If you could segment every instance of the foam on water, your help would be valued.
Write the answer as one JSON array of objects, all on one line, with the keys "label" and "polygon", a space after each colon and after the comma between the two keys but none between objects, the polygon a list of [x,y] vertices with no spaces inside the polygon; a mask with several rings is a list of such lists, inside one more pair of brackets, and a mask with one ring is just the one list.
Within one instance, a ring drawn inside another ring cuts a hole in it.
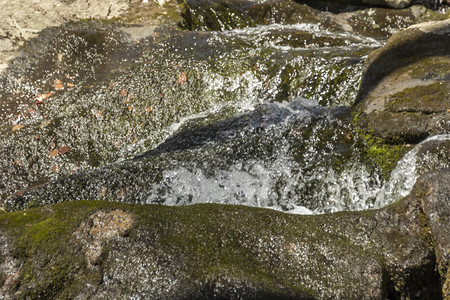
[{"label": "foam on water", "polygon": [[[416,146],[403,157],[398,163],[396,167],[391,174],[390,179],[378,193],[376,199],[374,206],[376,208],[380,208],[392,203],[408,195],[411,191],[417,179],[421,174],[417,171],[419,158],[418,154],[424,146],[433,141],[450,141],[450,134],[445,134],[443,135],[437,135],[428,138]],[[442,165],[439,167],[449,167],[448,163],[441,161]],[[428,160],[425,156],[422,160]]]},{"label": "foam on water", "polygon": [[[332,122],[333,118],[329,114],[330,110],[319,106],[315,102],[304,99],[297,99],[296,101],[271,104],[263,110],[264,114],[256,118],[250,118],[243,126],[246,131],[262,130],[264,132],[273,132],[265,138],[278,141],[276,147],[268,157],[251,156],[252,158],[234,159],[233,163],[225,168],[216,166],[217,161],[223,159],[220,153],[196,151],[195,161],[186,161],[172,168],[168,168],[163,171],[161,180],[150,185],[145,202],[169,205],[186,205],[198,203],[209,203],[236,204],[270,208],[288,212],[305,214],[331,212],[342,210],[358,210],[370,208],[372,200],[381,187],[381,181],[371,174],[361,160],[355,157],[353,161],[346,162],[343,170],[338,170],[322,163],[320,159],[325,159],[327,150],[318,148],[318,144],[324,142],[320,135],[321,125],[310,124],[309,127],[317,127],[308,139],[303,141],[305,148],[300,162],[293,157],[292,144],[283,137],[286,131],[290,131],[296,124],[311,123],[311,119],[320,116]],[[225,125],[224,132],[215,132],[215,134],[226,138],[245,134],[242,127],[230,128]],[[331,141],[327,146],[331,150],[334,146]],[[245,152],[254,150],[251,145]],[[185,144],[182,139],[178,144]]]}]

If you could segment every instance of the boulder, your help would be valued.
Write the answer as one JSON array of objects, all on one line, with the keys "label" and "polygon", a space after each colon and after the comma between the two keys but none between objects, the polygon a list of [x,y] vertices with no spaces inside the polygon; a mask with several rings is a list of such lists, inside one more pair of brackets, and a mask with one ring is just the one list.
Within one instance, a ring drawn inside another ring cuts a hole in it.
[{"label": "boulder", "polygon": [[392,141],[415,143],[433,134],[445,134],[450,132],[450,117],[449,113],[450,89],[450,58],[448,50],[450,46],[450,18],[444,21],[424,23],[412,26],[405,30],[392,36],[384,47],[371,52],[367,61],[357,100],[357,110],[360,114],[363,126],[380,138]]},{"label": "boulder", "polygon": [[396,32],[411,25],[428,20],[441,20],[448,17],[449,12],[435,12],[422,6],[417,5],[394,10],[377,6],[376,0],[372,3],[374,7],[369,7],[360,1],[344,1],[340,2],[326,1],[304,1],[282,0],[251,2],[240,0],[219,0],[215,1],[197,0],[195,1],[186,1],[183,5],[184,10],[182,14],[184,18],[180,25],[183,29],[196,30],[227,30],[252,26],[271,24],[292,24],[305,23],[320,24],[321,29],[337,31],[352,32],[375,38],[387,38]]},{"label": "boulder", "polygon": [[381,6],[393,8],[404,8],[410,6],[414,4],[420,4],[428,7],[434,9],[436,9],[443,4],[442,3],[447,1],[437,0],[331,0],[328,2],[335,2],[348,4],[359,5]]},{"label": "boulder", "polygon": [[181,8],[176,0],[166,1],[160,1],[152,0],[148,1],[136,0],[109,0],[106,5],[104,1],[96,0],[61,0],[57,1],[24,1],[4,2],[0,3],[0,19],[4,20],[0,26],[0,73],[4,72],[8,66],[8,61],[20,55],[19,48],[25,41],[37,36],[39,32],[47,28],[55,26],[59,26],[67,22],[72,21],[95,19],[99,19],[109,22],[120,20],[126,23],[138,24],[146,26],[151,25],[157,26],[162,24],[173,25],[181,22]]},{"label": "boulder", "polygon": [[270,210],[238,206],[206,204],[183,207],[171,207],[155,205],[131,205],[93,201],[68,202],[29,210],[0,214],[1,249],[0,264],[0,284],[3,298],[93,298],[202,299],[379,299],[408,298],[439,299],[448,292],[448,269],[450,242],[449,221],[450,169],[441,169],[421,176],[410,195],[386,208],[374,211],[350,212],[313,216],[292,215]]}]

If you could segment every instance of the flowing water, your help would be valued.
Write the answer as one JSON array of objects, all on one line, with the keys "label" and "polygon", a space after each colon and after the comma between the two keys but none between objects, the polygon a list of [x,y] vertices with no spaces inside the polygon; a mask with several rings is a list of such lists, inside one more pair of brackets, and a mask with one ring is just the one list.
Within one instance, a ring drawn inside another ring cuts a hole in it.
[{"label": "flowing water", "polygon": [[420,175],[435,169],[446,168],[450,168],[448,153],[448,149],[450,142],[450,135],[444,134],[430,137],[416,146],[403,157],[398,163],[396,167],[392,172],[389,180],[378,193],[373,207],[379,208],[387,205],[408,195],[411,191],[417,179]]},{"label": "flowing water", "polygon": [[18,60],[1,80],[2,107],[0,113],[2,138],[0,145],[1,164],[0,193],[3,200],[11,209],[77,199],[100,199],[133,203],[150,203],[172,205],[185,205],[193,203],[215,203],[238,204],[272,208],[295,213],[315,213],[372,208],[384,182],[379,167],[365,157],[360,138],[352,126],[350,109],[358,89],[364,61],[371,49],[382,46],[383,42],[362,35],[329,30],[313,23],[271,24],[209,32],[162,30],[137,43],[131,40],[118,27],[88,22],[47,30],[27,47],[27,60]]}]

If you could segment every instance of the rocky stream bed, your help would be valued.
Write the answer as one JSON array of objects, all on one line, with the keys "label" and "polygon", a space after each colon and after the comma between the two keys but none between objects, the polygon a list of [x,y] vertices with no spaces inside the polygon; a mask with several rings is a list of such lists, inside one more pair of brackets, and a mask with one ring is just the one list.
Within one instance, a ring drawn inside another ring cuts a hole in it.
[{"label": "rocky stream bed", "polygon": [[450,299],[450,10],[444,1],[365,1],[217,0],[99,1],[53,1],[0,3],[0,80],[0,299],[355,299]]}]

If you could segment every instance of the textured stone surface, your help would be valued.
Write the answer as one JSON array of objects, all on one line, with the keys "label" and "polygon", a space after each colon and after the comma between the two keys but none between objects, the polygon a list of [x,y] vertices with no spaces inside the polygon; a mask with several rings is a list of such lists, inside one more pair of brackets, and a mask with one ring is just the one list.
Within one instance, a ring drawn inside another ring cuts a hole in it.
[{"label": "textured stone surface", "polygon": [[364,126],[381,138],[397,141],[416,142],[430,135],[450,133],[450,116],[449,112],[450,94],[450,57],[447,49],[450,49],[450,19],[444,21],[424,23],[412,26],[406,30],[392,36],[388,42],[383,48],[373,51],[368,58],[358,97],[358,111],[362,113],[362,118],[365,122]]},{"label": "textured stone surface", "polygon": [[52,0],[48,1],[4,1],[0,2],[0,18],[2,22],[0,25],[0,73],[6,69],[9,60],[19,55],[18,47],[22,45],[24,41],[36,36],[42,30],[49,27],[58,26],[70,21],[76,21],[80,19],[93,19],[112,20],[119,19],[125,22],[135,24],[140,24],[146,26],[157,26],[163,23],[168,24],[172,22],[180,22],[181,18],[181,11],[176,1],[160,1],[152,0],[145,2],[141,0],[109,0],[105,1],[97,0],[61,0],[55,1]]},{"label": "textured stone surface", "polygon": [[[2,262],[9,255],[14,257],[14,267],[0,269],[4,294],[15,297],[80,298],[140,297],[154,299],[207,299],[216,298],[239,299],[271,299],[275,297],[287,299],[378,299],[411,298],[438,299],[448,292],[448,242],[449,217],[450,170],[441,169],[421,176],[410,195],[398,202],[381,210],[361,212],[347,212],[316,216],[291,215],[269,210],[235,206],[213,205],[196,205],[185,207],[169,207],[153,205],[129,205],[113,203],[83,201],[62,203],[51,206],[0,215],[0,229],[11,242],[8,252],[2,251]],[[88,246],[101,245],[101,255],[85,255]]]}]

